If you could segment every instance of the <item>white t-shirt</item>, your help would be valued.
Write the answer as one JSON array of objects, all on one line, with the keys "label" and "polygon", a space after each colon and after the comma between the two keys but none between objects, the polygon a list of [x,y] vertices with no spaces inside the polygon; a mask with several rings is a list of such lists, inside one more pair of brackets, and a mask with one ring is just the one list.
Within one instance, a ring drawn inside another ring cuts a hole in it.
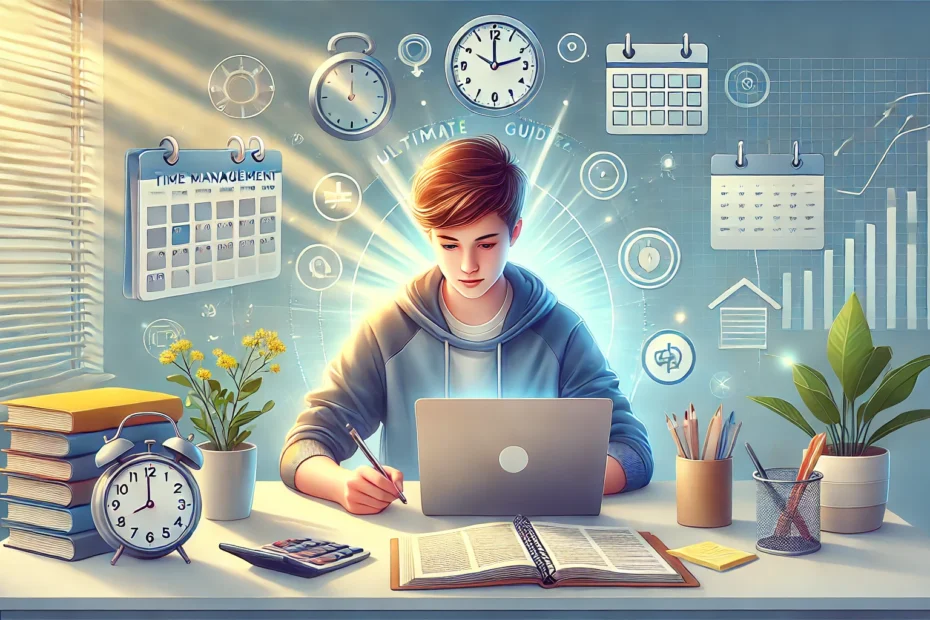
[{"label": "white t-shirt", "polygon": [[[450,346],[449,374],[450,388],[450,396],[473,398],[497,398],[498,372],[497,351],[471,351]],[[513,289],[508,281],[504,302],[498,312],[486,323],[479,325],[468,325],[455,318],[445,303],[444,296],[440,293],[440,308],[452,334],[464,340],[476,342],[485,341],[496,337],[502,333],[504,324],[513,300]]]}]

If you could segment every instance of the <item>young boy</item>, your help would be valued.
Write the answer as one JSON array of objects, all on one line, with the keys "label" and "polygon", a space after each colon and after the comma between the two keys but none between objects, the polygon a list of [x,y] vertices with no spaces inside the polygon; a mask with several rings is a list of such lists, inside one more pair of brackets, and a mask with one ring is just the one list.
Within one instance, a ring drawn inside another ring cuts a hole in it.
[{"label": "young boy", "polygon": [[350,471],[338,465],[357,449],[344,427],[348,422],[366,439],[383,424],[381,454],[386,470],[400,489],[404,478],[419,479],[414,408],[417,399],[429,397],[521,397],[610,398],[614,403],[604,490],[605,494],[637,489],[649,483],[654,465],[645,427],[631,412],[630,405],[586,325],[572,310],[558,302],[536,275],[507,261],[510,248],[519,240],[527,178],[501,143],[493,136],[454,140],[431,152],[412,182],[412,215],[427,234],[438,265],[412,281],[398,298],[367,319],[329,367],[322,386],[306,396],[307,406],[287,435],[280,461],[281,478],[287,485],[306,494],[338,502],[349,512],[366,515],[380,512],[398,496],[392,484],[369,465]]}]

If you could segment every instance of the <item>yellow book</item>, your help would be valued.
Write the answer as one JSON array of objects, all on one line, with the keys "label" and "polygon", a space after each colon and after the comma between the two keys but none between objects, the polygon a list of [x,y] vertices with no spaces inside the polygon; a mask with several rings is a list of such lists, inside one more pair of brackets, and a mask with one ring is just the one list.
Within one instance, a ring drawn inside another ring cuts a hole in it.
[{"label": "yellow book", "polygon": [[711,542],[704,542],[668,551],[670,555],[719,571],[723,571],[751,562],[759,557],[754,554],[727,547]]},{"label": "yellow book", "polygon": [[[1,403],[8,407],[8,419],[5,425],[66,433],[96,432],[117,427],[127,415],[137,412],[158,412],[166,414],[176,422],[182,418],[183,408],[180,398],[169,394],[118,387],[101,388],[23,398]],[[163,421],[162,417],[150,416],[140,416],[131,420],[129,425]]]}]

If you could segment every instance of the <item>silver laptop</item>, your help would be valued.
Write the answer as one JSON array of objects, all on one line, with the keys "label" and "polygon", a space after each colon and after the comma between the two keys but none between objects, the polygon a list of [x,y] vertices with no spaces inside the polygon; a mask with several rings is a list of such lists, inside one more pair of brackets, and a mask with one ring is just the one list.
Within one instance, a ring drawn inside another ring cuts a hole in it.
[{"label": "silver laptop", "polygon": [[425,515],[598,515],[601,507],[612,410],[611,399],[553,399],[421,399],[416,402],[416,421],[422,510]]}]

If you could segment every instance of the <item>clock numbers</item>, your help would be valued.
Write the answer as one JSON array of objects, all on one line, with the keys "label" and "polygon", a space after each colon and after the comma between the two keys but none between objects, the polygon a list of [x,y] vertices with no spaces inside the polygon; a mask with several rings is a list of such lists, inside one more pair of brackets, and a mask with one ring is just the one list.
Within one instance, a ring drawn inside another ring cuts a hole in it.
[{"label": "clock numbers", "polygon": [[110,480],[107,489],[107,518],[111,528],[123,543],[139,549],[157,549],[173,544],[181,538],[192,524],[195,498],[190,484],[177,465],[170,462],[156,462],[146,461],[129,465]]},{"label": "clock numbers", "polygon": [[454,37],[447,52],[446,76],[456,98],[472,111],[491,116],[501,116],[512,113],[529,103],[540,87],[544,68],[542,50],[534,34],[522,22],[501,16],[490,16],[469,22]]}]

